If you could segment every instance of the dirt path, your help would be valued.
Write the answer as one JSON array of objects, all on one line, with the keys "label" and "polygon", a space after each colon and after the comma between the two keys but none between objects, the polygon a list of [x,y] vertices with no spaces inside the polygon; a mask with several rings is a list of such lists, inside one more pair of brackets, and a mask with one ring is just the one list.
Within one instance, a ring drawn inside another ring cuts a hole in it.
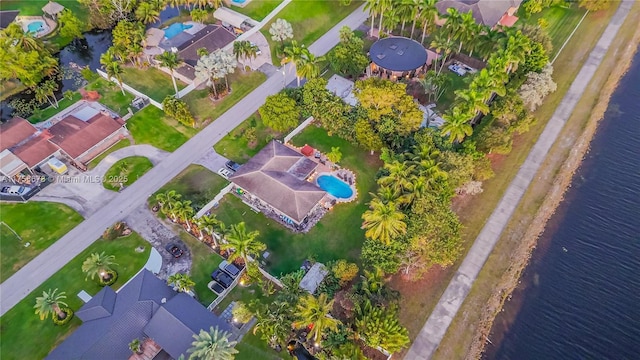
[{"label": "dirt path", "polygon": [[[583,133],[576,140],[566,160],[562,166],[540,208],[521,240],[520,245],[514,250],[511,263],[489,300],[483,314],[476,337],[466,357],[468,359],[476,359],[480,358],[493,324],[494,319],[501,310],[505,302],[518,284],[521,275],[528,264],[533,250],[548,221],[564,198],[564,194],[571,185],[573,176],[579,167],[586,153],[608,106],[610,97],[616,89],[619,81],[627,71],[640,44],[640,32],[636,32],[634,38],[626,47],[617,59],[616,64],[601,92],[598,101],[594,106]],[[540,171],[542,172],[551,170],[547,168]]]}]

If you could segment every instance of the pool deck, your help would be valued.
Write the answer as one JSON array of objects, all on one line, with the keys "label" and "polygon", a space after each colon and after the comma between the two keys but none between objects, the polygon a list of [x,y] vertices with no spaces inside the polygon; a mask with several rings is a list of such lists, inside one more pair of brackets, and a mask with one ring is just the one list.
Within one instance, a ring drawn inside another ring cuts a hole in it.
[{"label": "pool deck", "polygon": [[15,21],[20,25],[25,33],[29,31],[28,26],[31,22],[37,21],[41,21],[45,23],[45,30],[41,32],[35,33],[35,37],[38,38],[43,37],[53,32],[57,26],[56,22],[46,17],[40,16],[18,16]]}]

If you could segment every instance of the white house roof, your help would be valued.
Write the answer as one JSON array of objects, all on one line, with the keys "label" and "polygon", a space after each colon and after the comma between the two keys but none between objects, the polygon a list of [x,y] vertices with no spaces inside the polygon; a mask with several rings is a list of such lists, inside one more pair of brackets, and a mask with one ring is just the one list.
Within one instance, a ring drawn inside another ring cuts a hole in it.
[{"label": "white house roof", "polygon": [[50,15],[54,15],[60,13],[66,8],[60,4],[56,2],[49,1],[42,9],[43,12]]},{"label": "white house roof", "polygon": [[236,28],[241,28],[242,23],[250,19],[249,17],[239,13],[227,8],[220,7],[214,11],[214,18],[215,18]]},{"label": "white house roof", "polygon": [[330,92],[339,97],[343,99],[349,105],[353,106],[357,105],[358,102],[353,93],[354,82],[347,79],[338,75],[333,75],[328,81],[326,87]]},{"label": "white house roof", "polygon": [[28,167],[25,163],[7,149],[4,149],[0,154],[0,173],[8,177],[12,177]]},{"label": "white house roof", "polygon": [[301,281],[299,285],[303,290],[305,290],[311,294],[314,294],[317,288],[328,273],[328,271],[322,263],[316,262],[306,274]]}]

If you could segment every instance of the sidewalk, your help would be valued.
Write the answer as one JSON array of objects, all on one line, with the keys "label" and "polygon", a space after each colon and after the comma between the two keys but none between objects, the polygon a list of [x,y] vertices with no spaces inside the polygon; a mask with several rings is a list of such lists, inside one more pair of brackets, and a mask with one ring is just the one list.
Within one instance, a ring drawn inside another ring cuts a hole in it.
[{"label": "sidewalk", "polygon": [[447,330],[470,291],[475,280],[506,226],[523,196],[558,136],[590,82],[633,4],[633,0],[623,0],[615,14],[570,87],[512,182],[480,233],[467,255],[405,357],[407,360],[432,358]]},{"label": "sidewalk", "polygon": [[[256,111],[264,102],[267,96],[277,93],[283,88],[283,82],[289,83],[295,80],[295,71],[285,71],[284,79],[281,72],[274,74],[230,109],[150,170],[137,181],[121,192],[112,200],[48,248],[0,285],[0,316],[4,314],[37,287],[100,237],[105,229],[124,218],[135,209],[145,203],[148,197],[176,176],[190,164],[195,162],[215,144]],[[364,21],[363,7],[360,7],[309,47],[318,54],[324,54],[338,43],[338,30],[345,25],[355,29]],[[130,224],[134,229],[136,224]]]}]

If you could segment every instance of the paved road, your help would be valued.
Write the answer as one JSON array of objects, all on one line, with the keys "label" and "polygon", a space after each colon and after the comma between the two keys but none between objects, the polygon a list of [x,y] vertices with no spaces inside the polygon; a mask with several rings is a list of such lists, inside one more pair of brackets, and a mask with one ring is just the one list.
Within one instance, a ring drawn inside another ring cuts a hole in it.
[{"label": "paved road", "polygon": [[405,358],[409,360],[432,358],[447,330],[469,292],[477,276],[501,235],[521,199],[572,112],[592,78],[633,4],[633,0],[624,0],[580,71],[514,179],[509,186],[498,205],[491,215],[469,252],[411,347]]},{"label": "paved road", "polygon": [[[4,314],[33,290],[100,237],[105,229],[122,219],[147,200],[150,195],[178,174],[190,164],[196,161],[216,143],[243,121],[256,111],[269,95],[275,94],[283,88],[283,84],[295,80],[295,71],[286,70],[286,79],[281,72],[275,74],[211,124],[166,158],[137,181],[117,195],[112,201],[101,208],[0,285],[0,316]],[[348,26],[354,29],[364,22],[366,15],[362,7],[360,7],[309,47],[317,55],[323,55],[339,42],[338,32],[341,27]]]}]

